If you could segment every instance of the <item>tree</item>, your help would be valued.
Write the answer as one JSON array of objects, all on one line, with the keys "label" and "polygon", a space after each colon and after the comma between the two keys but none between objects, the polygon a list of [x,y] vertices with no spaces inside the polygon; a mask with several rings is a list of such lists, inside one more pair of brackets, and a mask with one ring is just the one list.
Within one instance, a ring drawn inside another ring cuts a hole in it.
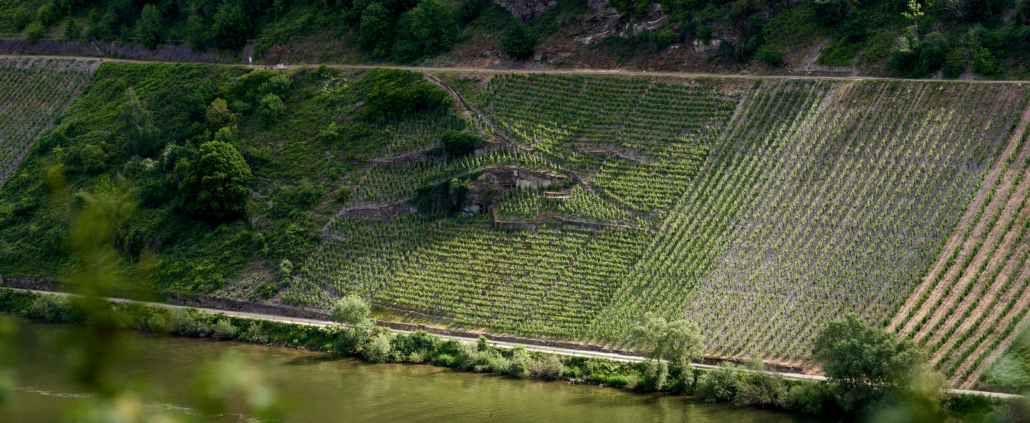
[{"label": "tree", "polygon": [[857,410],[882,395],[883,389],[907,384],[911,376],[925,360],[926,356],[925,352],[909,339],[897,340],[894,335],[881,329],[870,327],[856,315],[849,313],[842,318],[830,322],[823,330],[815,341],[811,357],[821,364],[826,376],[841,387],[843,391],[840,401],[843,408],[848,411]]},{"label": "tree", "polygon": [[148,49],[152,50],[156,48],[163,37],[163,28],[161,15],[159,10],[155,5],[149,4],[144,6],[140,17],[136,23],[136,31],[142,45]]},{"label": "tree", "polygon": [[152,114],[143,107],[131,86],[126,91],[122,112],[122,118],[125,129],[125,142],[124,149],[127,155],[145,157],[149,156],[159,148],[159,134],[153,123]]},{"label": "tree", "polygon": [[202,144],[195,159],[185,161],[185,173],[179,185],[179,191],[182,197],[183,207],[187,212],[202,218],[217,221],[226,221],[236,219],[244,214],[246,201],[251,196],[247,185],[252,179],[250,167],[234,145],[227,141],[230,137],[228,129],[224,128],[216,135],[215,140]]},{"label": "tree", "polygon": [[27,42],[34,44],[40,40],[45,36],[46,31],[46,27],[39,21],[35,21],[28,25],[26,30]]},{"label": "tree", "polygon": [[394,23],[390,11],[378,2],[374,2],[364,9],[360,19],[358,45],[364,51],[369,52],[376,56],[384,56],[390,49],[393,39],[393,31]]},{"label": "tree", "polygon": [[270,93],[262,97],[259,102],[259,112],[262,119],[262,123],[265,127],[269,127],[278,122],[283,113],[284,104],[278,95]]},{"label": "tree", "polygon": [[190,14],[187,20],[186,29],[187,40],[192,51],[201,51],[205,50],[210,46],[211,40],[211,35],[210,26],[204,24],[203,19],[199,14]]},{"label": "tree", "polygon": [[509,26],[502,39],[502,45],[505,52],[514,57],[519,59],[523,59],[532,55],[535,49],[536,43],[536,39],[529,33],[524,24],[516,22]]},{"label": "tree", "polygon": [[647,312],[639,323],[631,328],[631,336],[639,348],[645,350],[649,359],[661,361],[662,357],[675,361],[683,367],[700,356],[703,337],[696,324],[682,320],[671,322],[651,312]]},{"label": "tree", "polygon": [[403,14],[398,21],[398,35],[395,50],[396,56],[402,60],[409,61],[425,56],[435,55],[451,49],[457,37],[457,27],[450,11],[440,0],[424,0],[417,7]]},{"label": "tree", "polygon": [[[363,299],[353,293],[337,301],[332,308],[329,319],[337,323],[346,324],[347,328],[342,332],[335,348],[339,351],[348,352],[361,351],[375,329],[375,323],[370,317],[370,307]],[[381,340],[379,344],[371,346],[369,353],[377,356],[389,354],[388,348],[384,354]]]},{"label": "tree", "polygon": [[330,320],[338,323],[342,323],[350,325],[359,325],[365,323],[369,318],[370,312],[370,308],[364,300],[355,294],[351,294],[338,300],[333,306],[330,313]]},{"label": "tree", "polygon": [[58,20],[59,15],[59,11],[57,10],[56,6],[51,3],[45,3],[37,9],[36,17],[37,21],[41,22],[44,26],[48,26],[54,23]]},{"label": "tree", "polygon": [[64,29],[63,39],[67,41],[73,41],[78,40],[81,36],[81,28],[75,20],[71,18],[67,19],[65,24]]},{"label": "tree", "polygon": [[238,48],[244,45],[252,30],[251,25],[251,19],[248,18],[240,5],[234,2],[226,2],[220,6],[214,18],[214,29],[217,45],[224,48]]},{"label": "tree", "polygon": [[13,14],[12,18],[15,29],[19,31],[23,29],[29,25],[32,20],[32,13],[26,6],[22,6],[17,8]]}]

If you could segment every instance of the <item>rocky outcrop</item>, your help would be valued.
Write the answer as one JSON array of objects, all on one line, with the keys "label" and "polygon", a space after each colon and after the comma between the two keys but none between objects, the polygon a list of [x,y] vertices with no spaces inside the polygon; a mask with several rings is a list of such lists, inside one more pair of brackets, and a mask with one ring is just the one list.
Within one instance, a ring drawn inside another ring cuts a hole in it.
[{"label": "rocky outcrop", "polygon": [[496,3],[510,12],[513,16],[518,17],[524,22],[532,18],[545,12],[549,9],[557,5],[557,0],[495,0]]}]

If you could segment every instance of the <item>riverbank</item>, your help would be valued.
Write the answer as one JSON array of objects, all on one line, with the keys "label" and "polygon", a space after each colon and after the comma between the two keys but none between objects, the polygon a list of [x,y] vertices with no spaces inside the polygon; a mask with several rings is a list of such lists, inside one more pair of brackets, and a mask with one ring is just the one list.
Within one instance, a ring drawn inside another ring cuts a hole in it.
[{"label": "riverbank", "polygon": [[[675,395],[710,396],[703,385],[706,373],[718,373],[723,378],[728,371],[736,375],[733,384],[739,392],[749,384],[775,382],[781,385],[781,392],[768,398],[727,398],[740,405],[755,405],[836,418],[850,418],[834,407],[832,397],[833,385],[823,380],[790,379],[761,369],[737,369],[727,366],[696,366],[687,373],[677,368],[666,374],[666,383],[656,389],[647,363],[640,358],[606,357],[564,354],[556,350],[548,351],[522,346],[438,336],[421,331],[395,331],[394,339],[401,338],[399,344],[422,345],[409,351],[387,349],[381,357],[367,351],[356,354],[372,362],[428,364],[468,371],[546,380],[560,380],[572,384],[591,384],[644,392],[660,391]],[[210,338],[280,346],[336,354],[346,348],[340,344],[346,329],[329,322],[308,319],[259,316],[243,312],[205,310],[173,305],[111,299],[111,310],[119,316],[125,328],[197,338]],[[48,322],[81,323],[67,295],[0,288],[0,313],[11,313]],[[966,421],[981,421],[994,408],[1004,403],[1003,395],[982,393],[950,392],[945,405],[950,415]],[[378,327],[374,336],[388,333],[386,327]],[[500,362],[506,362],[506,369],[497,369]]]}]

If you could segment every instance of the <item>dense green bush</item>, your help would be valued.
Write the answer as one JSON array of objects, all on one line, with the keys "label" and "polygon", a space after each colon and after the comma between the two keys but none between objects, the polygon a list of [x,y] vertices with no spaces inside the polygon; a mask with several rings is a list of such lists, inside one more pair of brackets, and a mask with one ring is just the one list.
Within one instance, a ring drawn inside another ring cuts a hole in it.
[{"label": "dense green bush", "polygon": [[25,28],[32,22],[33,18],[32,14],[28,8],[24,5],[17,8],[12,15],[12,21],[15,29],[19,31]]},{"label": "dense green bush", "polygon": [[395,56],[402,61],[410,61],[427,56],[433,56],[451,50],[457,38],[457,27],[453,16],[447,6],[439,0],[422,0],[418,6],[404,13],[397,22],[397,39],[394,49]]},{"label": "dense green bush", "polygon": [[931,33],[921,40],[911,36],[899,38],[898,44],[891,52],[889,63],[890,67],[897,75],[907,77],[922,77],[938,70],[946,63],[948,55],[952,50],[951,44],[945,36],[939,33]]},{"label": "dense green bush", "polygon": [[46,33],[46,27],[42,23],[38,21],[33,21],[26,29],[26,38],[29,43],[35,43],[42,39]]},{"label": "dense green bush", "polygon": [[283,102],[279,96],[273,93],[269,93],[260,98],[259,109],[258,108],[261,117],[263,126],[270,127],[279,122],[284,112],[285,106]]},{"label": "dense green bush", "polygon": [[[235,146],[227,142],[228,135],[222,135],[214,140],[201,144],[194,159],[186,161],[185,168],[179,188],[184,208],[187,212],[202,218],[217,221],[227,221],[242,217],[245,211],[245,205],[250,196],[247,186],[252,177],[250,168]],[[226,134],[228,129],[223,129],[219,134]]]},{"label": "dense green bush", "polygon": [[363,117],[370,120],[375,120],[383,118],[393,118],[418,110],[439,108],[445,110],[454,102],[446,92],[423,79],[420,74],[409,71],[393,69],[374,69],[366,74],[362,79],[363,83],[371,87],[367,95],[365,107],[362,113]]},{"label": "dense green bush", "polygon": [[535,51],[537,40],[527,29],[525,25],[517,22],[508,26],[501,41],[504,51],[511,56],[517,59],[525,59],[532,55]]},{"label": "dense green bush", "polygon": [[445,151],[452,157],[462,157],[471,153],[476,149],[485,146],[486,142],[475,135],[454,130],[448,130],[443,133],[441,139]]},{"label": "dense green bush", "polygon": [[696,394],[707,402],[729,401],[734,399],[741,384],[741,380],[740,375],[736,367],[730,364],[723,363],[714,369],[703,374],[697,381]]}]

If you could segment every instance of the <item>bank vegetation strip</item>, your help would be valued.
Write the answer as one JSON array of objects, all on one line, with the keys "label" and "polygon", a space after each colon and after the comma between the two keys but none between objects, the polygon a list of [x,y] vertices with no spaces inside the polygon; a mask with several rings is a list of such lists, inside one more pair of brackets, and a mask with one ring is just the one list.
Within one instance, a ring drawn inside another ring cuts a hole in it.
[{"label": "bank vegetation strip", "polygon": [[[203,313],[214,314],[222,314],[235,317],[264,320],[310,326],[319,326],[336,325],[333,321],[292,317],[287,317],[265,314],[194,307],[170,304],[129,300],[120,298],[104,298],[108,301],[123,303],[133,303],[155,307],[189,309],[193,309]],[[562,355],[582,357],[593,357],[625,362],[645,362],[647,358],[639,356],[551,347],[543,347],[536,345],[496,341],[490,341],[496,346],[505,348],[522,347],[529,351],[541,352]],[[969,395],[981,395],[996,398],[1015,398],[1021,395],[981,391],[954,389],[948,389],[947,393]],[[777,373],[787,379],[814,381],[824,381],[828,379],[824,376],[795,373]],[[72,296],[76,294],[12,288],[0,288],[16,291],[65,296]],[[438,335],[445,339],[453,339],[466,342],[476,342],[478,339],[472,338],[444,335]],[[719,366],[692,363],[695,367],[708,370],[714,369]],[[410,331],[390,328],[393,333],[409,333]]]}]

